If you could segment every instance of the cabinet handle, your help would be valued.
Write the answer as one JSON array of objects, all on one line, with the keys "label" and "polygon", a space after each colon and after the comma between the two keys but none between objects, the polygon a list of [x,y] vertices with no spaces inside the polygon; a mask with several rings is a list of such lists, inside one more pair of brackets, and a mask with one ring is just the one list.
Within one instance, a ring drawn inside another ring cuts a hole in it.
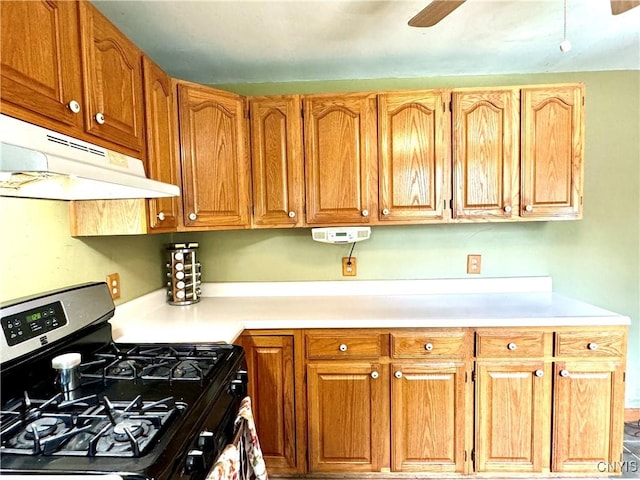
[{"label": "cabinet handle", "polygon": [[294,211],[289,211],[288,214],[289,218],[295,218],[296,214]]},{"label": "cabinet handle", "polygon": [[401,371],[396,371],[394,374],[395,378],[399,379],[402,378],[403,374]]},{"label": "cabinet handle", "polygon": [[371,377],[371,378],[376,379],[379,377],[379,373],[376,371],[374,371],[370,373]]},{"label": "cabinet handle", "polygon": [[594,342],[590,342],[587,346],[588,349],[594,351],[598,349],[598,344]]},{"label": "cabinet handle", "polygon": [[512,351],[517,349],[517,347],[516,343],[512,342],[510,342],[507,346],[508,349]]},{"label": "cabinet handle", "polygon": [[526,205],[525,209],[527,212],[531,212],[533,209],[534,208],[530,205]]},{"label": "cabinet handle", "polygon": [[95,119],[98,124],[103,125],[105,122],[105,117],[103,113],[99,112],[95,115]]},{"label": "cabinet handle", "polygon": [[540,377],[544,376],[544,371],[541,369],[539,369],[535,371],[535,375],[536,377]]},{"label": "cabinet handle", "polygon": [[72,113],[79,113],[81,109],[79,102],[75,101],[76,100],[71,100],[68,104],[67,106]]},{"label": "cabinet handle", "polygon": [[197,216],[196,213],[192,212],[193,213],[190,213],[188,217],[189,217],[189,219],[193,221],[196,220]]},{"label": "cabinet handle", "polygon": [[505,206],[504,209],[505,213],[511,213],[512,209],[512,207],[510,206]]},{"label": "cabinet handle", "polygon": [[364,211],[363,209],[361,213],[363,217],[367,217],[369,214],[368,210],[365,209]]},{"label": "cabinet handle", "polygon": [[166,217],[164,213],[165,212],[159,212],[157,215],[158,220],[163,221],[164,221]]},{"label": "cabinet handle", "polygon": [[345,344],[340,344],[339,349],[342,352],[346,352],[348,348],[349,347]]},{"label": "cabinet handle", "polygon": [[424,347],[426,351],[430,351],[433,350],[433,346],[432,343],[426,343],[424,346]]},{"label": "cabinet handle", "polygon": [[389,209],[385,208],[382,211],[382,215],[386,216],[390,213]]},{"label": "cabinet handle", "polygon": [[568,370],[564,369],[562,369],[559,373],[561,377],[568,377],[569,375],[569,374]]}]

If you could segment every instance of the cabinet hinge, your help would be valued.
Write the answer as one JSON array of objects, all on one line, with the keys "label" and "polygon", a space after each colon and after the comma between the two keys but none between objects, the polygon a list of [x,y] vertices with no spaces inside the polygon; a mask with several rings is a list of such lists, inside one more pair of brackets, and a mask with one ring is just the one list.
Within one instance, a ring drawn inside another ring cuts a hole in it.
[{"label": "cabinet hinge", "polygon": [[474,382],[476,381],[476,372],[474,369],[471,374],[471,381]]},{"label": "cabinet hinge", "polygon": [[468,455],[466,449],[464,452],[464,462],[468,461],[467,460]]},{"label": "cabinet hinge", "polygon": [[449,107],[449,111],[452,112],[452,102],[448,102]]},{"label": "cabinet hinge", "polygon": [[583,203],[583,196],[580,196],[580,204],[582,207]]},{"label": "cabinet hinge", "polygon": [[475,463],[475,449],[472,449],[471,452],[471,461]]}]

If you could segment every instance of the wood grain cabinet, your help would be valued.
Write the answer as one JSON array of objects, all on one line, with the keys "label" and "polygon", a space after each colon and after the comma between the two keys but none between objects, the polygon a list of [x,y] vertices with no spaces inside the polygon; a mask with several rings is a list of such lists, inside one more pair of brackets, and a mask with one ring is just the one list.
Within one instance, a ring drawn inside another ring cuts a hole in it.
[{"label": "wood grain cabinet", "polygon": [[406,221],[416,222],[443,221],[449,216],[451,144],[450,137],[451,118],[449,108],[450,92],[445,90],[382,93],[378,95],[379,184],[379,208],[378,217],[381,222]]},{"label": "wood grain cabinet", "polygon": [[306,189],[306,222],[311,225],[326,224],[369,224],[377,209],[377,138],[376,115],[376,94],[354,94],[336,95],[307,95],[303,97]]},{"label": "wood grain cabinet", "polygon": [[247,126],[245,121],[243,97],[238,95],[186,82],[178,82],[178,112],[179,118],[184,226],[188,229],[248,228],[250,223],[250,166],[247,151]]},{"label": "wood grain cabinet", "polygon": [[300,97],[296,95],[291,96],[257,97],[249,97],[250,131],[253,191],[253,226],[258,228],[269,227],[290,227],[301,226],[304,222],[304,173],[302,143],[302,120],[301,116],[302,106]]}]

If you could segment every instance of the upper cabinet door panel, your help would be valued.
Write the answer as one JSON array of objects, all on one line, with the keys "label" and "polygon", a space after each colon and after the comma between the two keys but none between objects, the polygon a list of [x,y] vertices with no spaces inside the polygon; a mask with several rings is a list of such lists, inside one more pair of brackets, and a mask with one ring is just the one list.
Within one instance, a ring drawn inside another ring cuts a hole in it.
[{"label": "upper cabinet door panel", "polygon": [[576,218],[581,215],[583,138],[583,86],[527,88],[522,90],[522,170],[521,215],[525,217],[559,217]]},{"label": "upper cabinet door panel", "polygon": [[375,188],[377,160],[376,147],[376,102],[375,95],[365,94],[347,94],[338,96],[308,96],[304,98],[306,190],[307,206],[307,224],[336,223],[369,223],[373,210],[377,207],[371,193]]},{"label": "upper cabinet door panel", "polygon": [[249,226],[249,213],[250,169],[245,147],[246,129],[243,113],[243,102],[240,96],[204,87],[180,84],[178,88],[179,104],[180,139],[182,160],[184,221],[186,227]]},{"label": "upper cabinet door panel", "polygon": [[517,159],[518,151],[518,115],[517,92],[512,89],[491,90],[486,90],[454,92],[452,98],[453,120],[453,161],[454,217],[459,218],[510,218],[512,213],[514,193],[518,191]]},{"label": "upper cabinet door panel", "polygon": [[445,195],[448,191],[450,152],[450,113],[446,107],[449,100],[449,93],[440,91],[424,91],[380,94],[378,100],[379,140],[380,162],[379,197],[380,220],[443,220],[445,207]]},{"label": "upper cabinet door panel", "polygon": [[83,60],[83,71],[85,86],[85,129],[92,134],[137,152],[143,149],[143,104],[141,62],[142,52],[131,42],[88,2],[80,2]]},{"label": "upper cabinet door panel", "polygon": [[[82,91],[80,69],[80,46],[77,7],[76,2],[60,1],[11,1],[2,3],[0,10],[1,34],[1,95],[3,106],[2,111],[36,123],[42,123],[42,117],[55,123],[46,125],[54,127],[58,123],[71,127],[82,127]],[[77,102],[76,114],[71,109],[71,102]]]},{"label": "upper cabinet door panel", "polygon": [[301,102],[300,96],[284,96],[280,97],[255,97],[250,99],[252,171],[253,175],[254,225],[258,227],[275,226],[297,226],[302,224],[304,216],[303,184],[304,170],[303,164]]}]

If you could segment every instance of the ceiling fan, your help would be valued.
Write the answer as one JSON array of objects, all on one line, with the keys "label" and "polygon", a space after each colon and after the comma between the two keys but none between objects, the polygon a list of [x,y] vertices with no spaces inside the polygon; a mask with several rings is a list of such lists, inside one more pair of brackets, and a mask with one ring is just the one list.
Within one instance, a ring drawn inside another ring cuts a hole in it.
[{"label": "ceiling fan", "polygon": [[[429,5],[422,10],[409,21],[408,25],[414,27],[430,27],[435,25],[442,20],[465,2],[467,0],[433,0]],[[640,0],[610,0],[612,14],[617,15],[625,12],[639,5],[640,5]]]}]

